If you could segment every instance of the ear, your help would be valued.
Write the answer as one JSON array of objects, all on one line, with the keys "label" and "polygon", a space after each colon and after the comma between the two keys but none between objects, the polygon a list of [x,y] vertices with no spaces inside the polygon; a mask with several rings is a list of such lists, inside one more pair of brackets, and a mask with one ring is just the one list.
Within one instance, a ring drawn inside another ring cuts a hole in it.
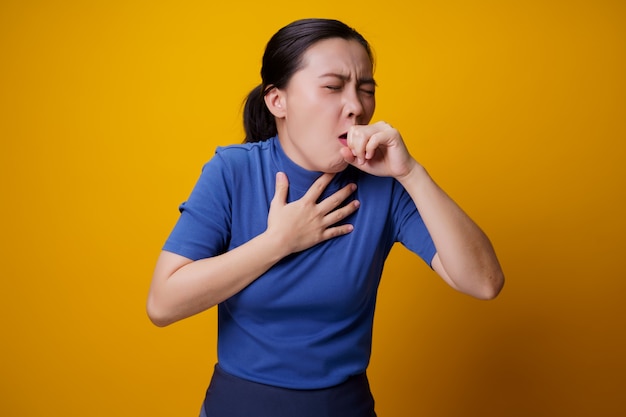
[{"label": "ear", "polygon": [[283,91],[277,88],[272,86],[264,97],[265,103],[270,112],[277,118],[284,118],[286,113],[285,99],[285,95]]}]

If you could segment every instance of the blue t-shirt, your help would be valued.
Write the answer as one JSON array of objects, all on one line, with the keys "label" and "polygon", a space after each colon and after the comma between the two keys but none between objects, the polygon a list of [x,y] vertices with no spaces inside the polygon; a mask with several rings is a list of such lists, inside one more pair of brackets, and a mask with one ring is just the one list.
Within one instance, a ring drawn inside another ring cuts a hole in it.
[{"label": "blue t-shirt", "polygon": [[[297,389],[314,389],[332,386],[342,382],[350,376],[364,372],[368,365],[371,351],[372,329],[377,291],[385,260],[395,242],[400,242],[430,264],[436,251],[431,238],[410,196],[395,179],[369,175],[351,166],[335,176],[323,195],[327,196],[353,181],[358,189],[349,199],[359,199],[360,209],[343,221],[354,225],[353,232],[321,243],[309,249],[286,257],[240,292],[218,305],[218,361],[225,371],[245,379],[266,384]],[[321,173],[305,170],[289,159],[281,148],[278,137],[266,141],[218,148],[215,155],[204,167],[200,177],[187,201],[180,206],[181,216],[162,249],[196,260],[219,255],[243,244],[266,230],[269,207],[275,191],[275,176],[278,171],[285,172],[290,182],[288,202],[301,198]]]}]

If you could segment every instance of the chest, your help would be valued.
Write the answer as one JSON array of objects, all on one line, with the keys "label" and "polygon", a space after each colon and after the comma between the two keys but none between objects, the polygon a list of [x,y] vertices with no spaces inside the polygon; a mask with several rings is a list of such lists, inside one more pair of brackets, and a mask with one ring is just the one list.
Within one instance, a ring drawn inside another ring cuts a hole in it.
[{"label": "chest", "polygon": [[[343,221],[354,225],[353,232],[321,243],[307,250],[286,257],[229,301],[231,307],[247,311],[254,317],[265,320],[275,320],[278,316],[297,315],[312,317],[322,322],[338,321],[359,311],[374,300],[385,260],[395,240],[391,225],[392,197],[387,188],[359,182],[357,190],[348,200],[358,199],[361,204],[359,210]],[[230,249],[239,246],[266,230],[270,204],[274,194],[274,182],[265,181],[252,187],[240,188],[232,193],[231,206]],[[306,190],[290,189],[289,201],[300,199]],[[327,190],[322,198],[334,191]],[[337,184],[336,190],[343,184]]]}]

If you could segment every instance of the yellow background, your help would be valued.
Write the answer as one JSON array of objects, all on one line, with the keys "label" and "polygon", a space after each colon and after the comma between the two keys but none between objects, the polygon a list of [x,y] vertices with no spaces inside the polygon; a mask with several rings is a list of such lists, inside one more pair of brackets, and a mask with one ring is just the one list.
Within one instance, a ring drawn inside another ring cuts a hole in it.
[{"label": "yellow background", "polygon": [[454,292],[400,246],[392,252],[380,291],[370,376],[379,416],[479,417],[498,416],[614,416],[626,414],[625,202],[626,154],[626,3],[620,0],[542,1],[313,1],[51,1],[5,0],[0,4],[1,266],[0,416],[196,416],[215,362],[215,310],[161,330],[150,325],[143,306],[155,259],[201,169],[217,145],[241,142],[240,111],[243,98],[257,83],[261,55],[267,39],[281,26],[301,17],[337,17],[358,28],[371,42],[377,55],[378,107],[376,116],[399,128],[416,157],[492,238],[508,279],[500,298],[485,303]]}]

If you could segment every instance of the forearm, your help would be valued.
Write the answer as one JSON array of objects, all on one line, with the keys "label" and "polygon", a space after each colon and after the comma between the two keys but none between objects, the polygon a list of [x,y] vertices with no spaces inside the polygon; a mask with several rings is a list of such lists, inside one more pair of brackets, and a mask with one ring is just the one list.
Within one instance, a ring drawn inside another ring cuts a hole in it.
[{"label": "forearm", "polygon": [[279,243],[266,232],[252,239],[241,246],[221,255],[196,261],[189,261],[181,265],[180,259],[185,259],[164,251],[157,262],[148,300],[148,315],[157,326],[164,326],[209,309],[242,290],[259,277],[286,255],[281,248]]},{"label": "forearm", "polygon": [[432,238],[437,250],[437,255],[443,271],[437,271],[454,287],[458,290],[478,298],[489,299],[495,297],[502,287],[504,280],[503,274],[492,245],[488,238],[478,226],[431,178],[423,167],[416,163],[406,176],[398,179],[412,198],[416,205]]}]

